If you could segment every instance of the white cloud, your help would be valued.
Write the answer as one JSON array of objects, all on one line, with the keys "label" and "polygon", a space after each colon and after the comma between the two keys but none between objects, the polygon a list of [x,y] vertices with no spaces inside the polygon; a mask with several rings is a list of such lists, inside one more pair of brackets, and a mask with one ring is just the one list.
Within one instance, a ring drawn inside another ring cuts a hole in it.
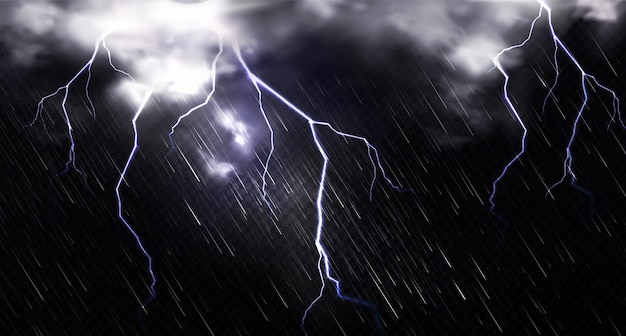
[{"label": "white cloud", "polygon": [[229,177],[230,173],[234,172],[235,168],[232,164],[228,162],[222,161],[212,158],[207,158],[207,153],[201,152],[202,157],[203,156],[205,164],[205,171],[211,176],[215,177],[224,178]]},{"label": "white cloud", "polygon": [[[16,61],[27,65],[36,60],[37,55],[48,50],[75,57],[93,48],[94,41],[103,31],[113,30],[106,42],[113,52],[114,61],[134,76],[137,81],[147,87],[181,93],[194,93],[211,78],[210,63],[216,52],[217,38],[216,31],[231,37],[237,37],[245,47],[260,52],[283,52],[301,33],[331,25],[338,28],[335,33],[370,48],[376,48],[381,40],[392,35],[399,35],[412,41],[422,53],[435,57],[446,55],[460,75],[450,79],[440,78],[440,82],[470,82],[474,77],[476,85],[490,85],[482,76],[492,66],[491,59],[498,51],[520,41],[539,8],[539,3],[534,0],[505,1],[447,0],[367,1],[345,0],[299,0],[295,2],[278,0],[253,1],[247,0],[213,0],[197,3],[184,3],[167,0],[87,0],[72,2],[28,1],[0,3],[0,35]],[[587,18],[597,20],[616,20],[619,0],[564,0],[566,5],[570,4],[584,10]],[[232,130],[235,142],[247,144],[250,137],[247,132]],[[519,54],[509,53],[503,60],[509,68],[521,60]],[[218,69],[229,72],[236,69],[223,58]],[[214,162],[210,165],[216,171],[228,171],[227,167]],[[511,42],[511,33],[523,34]]]},{"label": "white cloud", "polygon": [[586,10],[585,14],[585,18],[602,21],[615,21],[618,17],[618,4],[622,0],[576,0],[576,6],[580,7]]}]

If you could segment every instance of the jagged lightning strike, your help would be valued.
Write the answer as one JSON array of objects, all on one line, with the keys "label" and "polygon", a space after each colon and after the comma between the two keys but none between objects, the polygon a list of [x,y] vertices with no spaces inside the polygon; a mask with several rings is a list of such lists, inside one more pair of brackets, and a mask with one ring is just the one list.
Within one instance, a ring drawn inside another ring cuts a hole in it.
[{"label": "jagged lightning strike", "polygon": [[525,152],[528,130],[509,95],[509,86],[510,77],[500,62],[500,57],[514,49],[522,48],[532,38],[537,21],[543,16],[544,10],[547,14],[548,27],[554,45],[553,62],[555,73],[554,80],[543,102],[542,111],[545,112],[547,101],[557,85],[560,74],[558,58],[558,52],[563,51],[567,57],[575,66],[580,74],[581,86],[583,93],[583,101],[579,107],[565,151],[566,155],[563,164],[563,173],[559,181],[547,188],[546,197],[551,194],[553,189],[564,182],[569,175],[571,185],[589,197],[592,204],[592,214],[594,197],[591,192],[576,184],[576,176],[572,168],[573,159],[571,149],[576,137],[578,125],[583,116],[584,110],[587,106],[589,97],[588,90],[594,87],[611,95],[613,99],[613,115],[609,125],[614,122],[616,117],[620,120],[621,124],[625,126],[621,117],[620,102],[615,92],[599,82],[594,75],[587,73],[577,59],[563,42],[556,32],[553,23],[552,10],[544,0],[537,0],[540,6],[538,15],[532,22],[526,39],[520,43],[501,50],[493,59],[494,67],[498,69],[504,78],[503,96],[509,110],[523,130],[523,134],[521,138],[521,150],[505,166],[500,175],[493,181],[491,194],[489,198],[491,213],[506,225],[501,236],[503,237],[508,225],[507,221],[495,211],[495,197],[498,184],[507,173],[511,166],[516,163]]},{"label": "jagged lightning strike", "polygon": [[[369,197],[371,202],[374,185],[379,173],[389,184],[392,188],[399,192],[412,191],[402,189],[389,178],[382,164],[378,150],[366,138],[340,131],[328,122],[315,120],[275,90],[255,74],[244,60],[236,39],[231,46],[241,67],[256,90],[258,107],[270,131],[270,141],[271,147],[263,167],[262,182],[262,196],[269,208],[273,211],[273,206],[267,198],[267,181],[271,159],[274,153],[274,132],[263,104],[263,90],[267,91],[308,123],[315,145],[323,160],[315,204],[317,219],[314,244],[319,256],[317,267],[321,282],[319,294],[306,309],[301,320],[301,325],[305,333],[305,320],[314,304],[322,298],[327,282],[332,283],[338,298],[370,308],[375,316],[377,326],[380,330],[377,308],[374,303],[345,295],[342,291],[340,280],[332,275],[329,255],[322,242],[324,226],[323,197],[329,163],[329,157],[318,136],[317,127],[326,127],[338,136],[363,142],[367,148],[368,157],[373,168],[373,175],[369,190]],[[95,118],[95,107],[89,96],[89,83],[91,79],[91,69],[101,46],[106,50],[110,67],[134,81],[133,77],[127,72],[119,69],[113,64],[111,52],[106,46],[106,37],[115,32],[110,30],[97,39],[92,56],[78,72],[65,84],[52,93],[43,97],[39,103],[35,118],[28,126],[32,126],[39,118],[44,108],[44,102],[63,91],[64,93],[61,105],[68,132],[70,143],[69,157],[64,170],[53,177],[67,173],[72,168],[86,179],[86,175],[76,166],[75,144],[72,125],[66,106],[70,88],[79,77],[87,71],[88,75],[85,90],[92,113]],[[150,297],[141,304],[141,310],[145,310],[147,305],[156,297],[156,285],[157,281],[153,268],[153,259],[146,249],[139,235],[123,215],[123,200],[120,188],[126,179],[126,175],[131,165],[138,148],[139,135],[137,127],[137,121],[157,88],[138,84],[137,86],[145,91],[142,99],[132,118],[133,134],[133,145],[114,189],[117,203],[117,216],[134,238],[138,246],[148,262],[148,271],[151,281],[149,287]],[[206,106],[211,100],[217,88],[217,64],[224,51],[223,36],[219,35],[219,51],[212,62],[211,71],[211,89],[202,103],[190,109],[179,117],[173,125],[169,134],[170,144],[170,153],[175,147],[173,136],[176,129],[186,117]]]},{"label": "jagged lightning strike", "polygon": [[[370,200],[372,200],[373,187],[379,171],[384,178],[396,191],[405,191],[396,186],[387,175],[381,163],[378,151],[366,138],[342,132],[326,122],[314,120],[254,74],[243,58],[236,40],[231,44],[239,64],[245,71],[248,78],[256,89],[259,109],[270,131],[270,143],[271,147],[263,167],[262,184],[262,195],[271,211],[272,205],[267,199],[266,185],[269,168],[274,150],[274,132],[266,112],[263,106],[262,95],[263,90],[267,91],[308,123],[314,143],[323,160],[315,205],[317,214],[316,234],[314,243],[319,256],[317,267],[321,282],[321,286],[319,294],[306,309],[302,318],[302,328],[312,307],[322,296],[327,282],[332,283],[339,298],[364,306],[372,310],[377,317],[377,309],[374,303],[344,295],[341,289],[340,281],[332,275],[329,256],[322,242],[324,224],[322,203],[329,162],[329,158],[318,136],[317,127],[326,127],[339,136],[363,142],[366,146],[369,159],[373,169],[373,177],[370,186]],[[500,62],[500,57],[509,51],[522,47],[532,38],[537,21],[543,16],[544,10],[547,14],[550,32],[554,43],[554,54],[555,78],[543,104],[544,110],[548,98],[558,83],[559,69],[557,54],[561,49],[580,72],[584,99],[579,109],[566,150],[566,157],[563,163],[563,177],[549,188],[546,195],[550,194],[551,190],[563,182],[569,176],[573,186],[592,197],[591,193],[576,185],[576,176],[573,171],[571,148],[576,136],[577,127],[588,101],[588,87],[592,85],[612,95],[614,112],[611,122],[615,121],[616,116],[622,121],[619,109],[619,100],[614,91],[599,83],[595,77],[587,73],[556,33],[552,21],[552,11],[545,1],[537,0],[540,6],[539,13],[532,22],[528,36],[523,42],[504,49],[493,58],[494,65],[504,77],[503,94],[507,106],[523,130],[521,141],[521,149],[513,159],[506,164],[501,173],[492,184],[492,192],[489,199],[491,212],[505,223],[504,219],[495,212],[495,197],[498,184],[507,173],[511,166],[516,163],[525,152],[527,133],[527,129],[524,123],[510,98],[508,88],[510,77]],[[91,69],[100,48],[105,49],[111,68],[133,80],[130,74],[115,67],[112,61],[111,51],[107,48],[105,39],[113,31],[108,31],[97,39],[92,56],[78,72],[64,85],[40,100],[35,118],[28,126],[32,126],[40,117],[46,100],[63,92],[63,99],[61,105],[70,143],[68,158],[64,169],[52,177],[55,178],[73,169],[85,179],[86,175],[76,166],[76,155],[72,124],[66,105],[70,88],[79,77],[87,72],[87,82],[85,89],[91,112],[95,116],[95,107],[89,96],[89,82],[91,78]],[[126,178],[126,174],[138,149],[138,138],[137,121],[156,88],[144,87],[145,91],[143,98],[132,119],[134,138],[133,146],[115,187],[117,203],[117,215],[128,230],[135,238],[138,246],[148,261],[148,269],[151,280],[149,288],[151,296],[140,305],[143,310],[156,296],[156,279],[153,269],[152,258],[144,247],[142,240],[123,215],[122,197],[120,191],[121,186]],[[220,48],[212,63],[211,72],[212,87],[204,102],[192,108],[179,117],[169,133],[170,151],[174,149],[173,135],[176,129],[184,119],[210,102],[216,89],[216,77],[218,61],[224,49],[222,36],[218,34]],[[380,327],[378,319],[376,324]]]},{"label": "jagged lightning strike", "polygon": [[64,85],[58,88],[54,92],[43,97],[38,103],[35,118],[26,126],[32,127],[39,119],[44,109],[44,105],[45,101],[63,92],[63,96],[61,105],[65,122],[67,126],[67,131],[70,142],[70,146],[68,156],[68,160],[65,164],[65,168],[51,178],[54,179],[68,172],[71,167],[77,172],[86,180],[87,175],[75,166],[75,145],[72,124],[66,107],[66,103],[69,95],[70,86],[83,74],[86,72],[88,73],[87,83],[85,87],[85,92],[90,108],[90,113],[96,118],[95,107],[89,93],[89,84],[92,74],[91,69],[98,53],[101,47],[105,49],[107,54],[109,64],[112,69],[128,77],[133,80],[132,76],[126,72],[117,68],[113,63],[110,49],[106,46],[105,39],[111,32],[105,32],[96,40],[93,52],[90,58],[80,70]]}]

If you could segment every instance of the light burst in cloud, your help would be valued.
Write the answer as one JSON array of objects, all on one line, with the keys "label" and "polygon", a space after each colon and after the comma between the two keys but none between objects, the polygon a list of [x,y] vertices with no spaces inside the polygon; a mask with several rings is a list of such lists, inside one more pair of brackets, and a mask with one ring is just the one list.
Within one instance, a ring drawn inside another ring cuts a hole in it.
[{"label": "light burst in cloud", "polygon": [[232,113],[222,111],[220,119],[220,123],[226,130],[230,131],[233,136],[234,141],[241,146],[246,146],[250,137],[248,130],[248,126],[243,122],[239,120],[236,120]]},{"label": "light burst in cloud", "polygon": [[106,44],[114,56],[114,61],[132,73],[136,83],[161,91],[195,94],[210,75],[207,59],[218,45],[218,35],[228,36],[236,31],[236,24],[223,24],[230,10],[246,10],[240,6],[227,6],[225,1],[214,1],[186,4],[166,0],[142,1],[138,0],[122,1],[89,0],[82,2],[71,2],[63,5],[53,2],[27,2],[4,6],[8,24],[4,25],[11,28],[9,32],[2,35],[15,63],[29,66],[46,52],[63,53],[75,58],[77,49],[86,51],[92,49],[94,40],[104,35]]},{"label": "light burst in cloud", "polygon": [[483,74],[492,67],[492,58],[502,49],[500,41],[496,41],[482,36],[475,36],[462,42],[455,48],[449,56],[449,58],[457,67],[462,69],[472,76],[479,76]]},{"label": "light burst in cloud", "polygon": [[207,174],[213,177],[217,177],[222,179],[226,178],[235,171],[234,165],[226,161],[221,161],[217,159],[213,158],[207,153],[203,151],[200,151],[200,155],[201,155],[203,159],[205,164],[204,168]]}]

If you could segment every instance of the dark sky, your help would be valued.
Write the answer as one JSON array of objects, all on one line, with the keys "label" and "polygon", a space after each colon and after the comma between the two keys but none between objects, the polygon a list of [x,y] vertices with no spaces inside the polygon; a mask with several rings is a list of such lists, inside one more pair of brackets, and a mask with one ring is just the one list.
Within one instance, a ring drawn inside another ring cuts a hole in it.
[{"label": "dark sky", "polygon": [[[330,288],[312,310],[305,324],[308,335],[559,335],[619,335],[625,333],[626,291],[622,279],[625,257],[624,167],[626,131],[611,124],[611,96],[592,94],[572,150],[578,189],[565,182],[545,198],[546,187],[560,179],[565,151],[582,94],[576,69],[561,55],[561,79],[542,116],[541,107],[547,91],[536,78],[552,78],[550,39],[537,37],[524,55],[524,62],[512,71],[511,93],[529,130],[526,153],[499,184],[495,208],[505,224],[488,211],[492,182],[519,149],[521,130],[510,118],[501,96],[502,80],[482,85],[464,104],[479,112],[463,117],[460,104],[440,100],[430,78],[449,78],[454,85],[464,81],[443,62],[397,36],[375,50],[333,34],[332,27],[300,35],[300,42],[285,52],[265,52],[250,64],[259,76],[316,119],[327,120],[345,131],[367,137],[379,150],[388,175],[414,193],[397,193],[379,178],[370,203],[368,193],[372,172],[364,144],[342,139],[323,127],[318,130],[331,162],[324,201],[325,223],[323,242],[330,254],[333,274],[342,281],[343,294],[376,303],[382,327],[378,330],[371,309],[338,299]],[[81,81],[68,100],[76,141],[77,165],[87,176],[86,182],[75,170],[51,180],[64,167],[69,146],[59,98],[50,100],[44,117],[29,128],[39,99],[65,81],[81,63],[60,55],[46,55],[40,66],[13,66],[5,49],[0,67],[2,116],[0,126],[3,174],[0,180],[0,335],[299,335],[302,313],[318,293],[320,284],[316,266],[314,201],[322,160],[312,141],[307,123],[266,92],[264,105],[275,131],[276,145],[268,194],[278,207],[273,215],[259,197],[261,165],[269,149],[269,133],[255,104],[255,92],[239,69],[225,76],[215,98],[219,106],[230,106],[250,128],[254,148],[248,153],[233,145],[233,133],[216,126],[215,108],[191,115],[175,134],[179,150],[168,155],[167,133],[179,114],[204,98],[199,96],[182,103],[157,94],[139,119],[140,148],[122,189],[125,215],[154,260],[157,296],[145,312],[137,313],[141,302],[150,297],[147,261],[130,233],[116,215],[115,184],[132,145],[132,106],[110,88],[120,78],[101,57],[94,67],[90,92],[98,114],[94,120],[88,112]],[[604,39],[601,24],[578,21],[560,34],[588,71],[623,98],[625,66],[619,52],[624,39],[619,31]],[[220,179],[205,169],[208,147],[220,161],[233,163],[237,171]],[[437,129],[442,122],[449,136]]]}]

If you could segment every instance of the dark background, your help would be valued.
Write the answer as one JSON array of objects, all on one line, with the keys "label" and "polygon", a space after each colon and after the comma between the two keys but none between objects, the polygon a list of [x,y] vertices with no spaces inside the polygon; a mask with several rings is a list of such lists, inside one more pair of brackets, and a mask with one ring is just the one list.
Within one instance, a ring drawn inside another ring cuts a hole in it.
[{"label": "dark background", "polygon": [[[578,184],[594,195],[592,199],[566,183],[554,189],[554,198],[544,197],[546,188],[561,177],[566,145],[582,95],[576,70],[560,55],[562,78],[542,117],[541,106],[547,90],[538,81],[535,71],[550,79],[551,40],[539,37],[528,46],[524,64],[512,71],[511,90],[529,130],[527,152],[499,184],[495,208],[506,224],[489,213],[490,184],[519,149],[520,128],[510,119],[501,98],[501,80],[482,87],[472,103],[487,110],[482,125],[489,129],[461,143],[432,135],[437,119],[426,109],[430,103],[454,136],[469,136],[461,116],[445,112],[425,76],[453,76],[449,68],[398,39],[375,52],[385,54],[385,62],[346,40],[327,38],[331,28],[310,35],[288,53],[261,56],[252,65],[259,76],[316,118],[327,120],[343,130],[368,137],[379,149],[386,169],[394,179],[415,192],[398,194],[378,179],[371,204],[367,198],[371,171],[363,144],[344,141],[325,129],[319,129],[332,161],[327,189],[324,241],[345,294],[376,302],[385,335],[617,335],[626,331],[623,316],[626,301],[624,283],[624,166],[626,133],[618,124],[609,126],[611,97],[605,94],[592,95],[572,151]],[[83,55],[76,60],[50,57],[47,63],[33,70],[2,65],[1,155],[3,171],[0,197],[0,335],[299,335],[301,314],[320,291],[316,268],[314,197],[322,161],[311,140],[308,125],[266,93],[265,99],[277,140],[276,156],[270,169],[276,183],[267,190],[279,208],[275,218],[259,199],[260,163],[225,146],[218,154],[241,167],[238,178],[216,179],[204,173],[191,130],[208,141],[216,140],[205,111],[191,116],[177,132],[177,144],[202,177],[198,182],[180,153],[167,154],[166,134],[182,109],[179,104],[150,102],[140,121],[140,151],[127,176],[128,185],[123,188],[125,214],[154,259],[158,295],[144,313],[137,313],[141,302],[150,297],[146,259],[116,215],[114,187],[132,144],[132,107],[107,89],[118,77],[100,61],[95,68],[92,95],[99,115],[92,121],[81,90],[74,90],[68,103],[75,128],[77,164],[88,176],[86,185],[74,170],[51,181],[49,177],[63,169],[69,144],[57,98],[49,101],[44,120],[29,128],[38,100],[68,78]],[[371,310],[337,299],[328,285],[324,297],[314,306],[305,324],[309,335],[364,335],[376,333]],[[590,38],[602,33],[593,23],[577,22],[561,35],[590,73],[625,97],[623,80],[614,74]],[[216,100],[239,105],[244,120],[258,126],[256,152],[263,159],[270,145],[250,87],[240,72],[224,79]],[[619,47],[626,41],[622,34],[598,42],[618,75],[625,72]]]}]

